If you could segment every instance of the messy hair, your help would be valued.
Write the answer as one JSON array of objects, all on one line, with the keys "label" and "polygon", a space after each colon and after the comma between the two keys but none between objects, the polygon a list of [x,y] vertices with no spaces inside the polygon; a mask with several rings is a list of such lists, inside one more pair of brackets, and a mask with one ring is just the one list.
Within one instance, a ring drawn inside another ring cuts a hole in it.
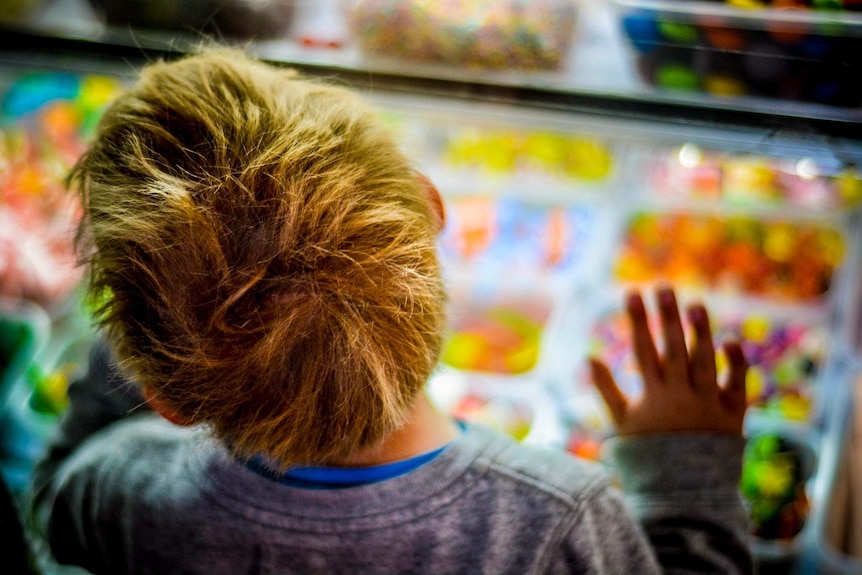
[{"label": "messy hair", "polygon": [[69,185],[81,195],[85,212],[76,237],[100,323],[127,372],[181,418],[206,424],[240,455],[264,454],[282,468],[297,463],[328,463],[369,445],[405,423],[411,405],[437,362],[441,343],[444,295],[435,248],[435,218],[424,187],[375,111],[352,92],[228,50],[210,50],[169,63],[153,63],[143,69],[137,82],[104,112],[94,141],[70,174]]}]

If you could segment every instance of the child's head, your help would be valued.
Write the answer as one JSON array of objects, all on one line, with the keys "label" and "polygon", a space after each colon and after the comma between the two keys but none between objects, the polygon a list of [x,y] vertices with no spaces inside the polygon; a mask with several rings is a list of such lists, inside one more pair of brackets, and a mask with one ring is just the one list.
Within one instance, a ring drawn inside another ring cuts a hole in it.
[{"label": "child's head", "polygon": [[435,249],[436,221],[423,178],[411,170],[374,111],[348,90],[297,77],[297,73],[254,61],[232,51],[215,51],[145,67],[138,81],[104,113],[94,143],[75,168],[69,180],[82,197],[85,211],[78,238],[89,265],[91,291],[105,302],[98,319],[130,374],[182,419],[206,423],[241,454],[263,452],[280,464],[329,462],[371,444],[403,423],[438,358],[443,320],[444,294]]}]

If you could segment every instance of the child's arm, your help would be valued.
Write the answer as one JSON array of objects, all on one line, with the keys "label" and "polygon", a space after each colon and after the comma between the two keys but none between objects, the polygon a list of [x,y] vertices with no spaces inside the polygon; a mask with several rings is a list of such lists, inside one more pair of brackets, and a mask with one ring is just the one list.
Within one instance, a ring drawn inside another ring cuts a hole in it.
[{"label": "child's arm", "polygon": [[746,405],[745,389],[746,361],[738,342],[727,343],[724,347],[729,366],[727,382],[722,386],[717,381],[715,351],[706,310],[699,304],[689,308],[687,315],[695,333],[691,349],[687,347],[675,295],[672,290],[665,288],[658,291],[658,304],[665,354],[659,354],[647,323],[647,316],[642,298],[636,293],[629,296],[626,307],[633,329],[635,354],[644,380],[644,392],[639,399],[628,398],[618,388],[607,366],[599,360],[591,359],[592,379],[608,406],[620,436],[613,441],[613,452],[624,490],[652,545],[658,561],[667,571],[677,573],[749,573],[753,569],[748,543],[748,519],[738,487],[743,447],[742,428]]}]

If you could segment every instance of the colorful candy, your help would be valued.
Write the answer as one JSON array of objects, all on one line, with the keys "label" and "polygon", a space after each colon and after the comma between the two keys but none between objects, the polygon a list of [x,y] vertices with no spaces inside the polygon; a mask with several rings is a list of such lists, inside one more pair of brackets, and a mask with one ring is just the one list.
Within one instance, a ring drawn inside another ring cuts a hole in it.
[{"label": "colorful candy", "polygon": [[348,7],[348,23],[361,48],[367,53],[378,56],[397,57],[412,60],[499,69],[551,69],[560,67],[571,46],[576,23],[577,5],[571,0],[534,0],[528,3],[518,0],[353,0]]},{"label": "colorful candy", "polygon": [[762,220],[749,216],[720,216],[683,213],[644,213],[637,214],[630,220],[615,259],[615,275],[621,281],[638,283],[665,280],[684,286],[690,286],[791,302],[811,302],[826,295],[831,286],[834,273],[844,259],[845,241],[840,231],[825,224]]},{"label": "colorful candy", "polygon": [[34,300],[48,307],[68,296],[79,282],[71,241],[74,224],[79,216],[80,208],[63,186],[63,178],[85,148],[86,142],[102,109],[120,87],[116,80],[98,76],[80,77],[69,74],[34,74],[21,77],[2,97],[0,123],[0,294]]},{"label": "colorful candy", "polygon": [[684,65],[673,63],[657,66],[655,73],[655,81],[656,85],[668,90],[689,91],[694,91],[700,88],[700,80],[698,75],[689,67]]},{"label": "colorful candy", "polygon": [[512,198],[494,198],[483,196],[472,196],[447,199],[447,223],[439,241],[441,257],[448,264],[470,269],[486,277],[494,277],[503,274],[569,273],[583,261],[586,247],[595,230],[595,215],[590,208],[579,206],[568,207],[529,202]]},{"label": "colorful candy", "polygon": [[789,540],[798,535],[804,526],[809,510],[809,502],[805,487],[810,471],[806,469],[802,445],[775,434],[762,434],[751,438],[748,442],[744,453],[741,491],[749,503],[753,535],[765,539]]},{"label": "colorful candy", "polygon": [[[750,365],[747,382],[748,404],[764,414],[789,421],[808,421],[816,408],[816,383],[819,370],[825,359],[828,337],[824,327],[774,319],[761,314],[752,314],[741,318],[713,317],[715,342],[733,339],[742,341],[743,349]],[[602,315],[590,330],[590,354],[605,359],[625,393],[635,395],[640,393],[642,384],[633,352],[630,326],[626,315],[621,310]],[[717,352],[716,359],[719,372],[722,377],[726,367],[726,360],[723,354]],[[653,329],[657,333],[660,327],[654,320]]]},{"label": "colorful candy", "polygon": [[568,435],[564,448],[568,452],[582,458],[595,461],[599,461],[602,457],[602,443],[609,434],[609,430],[605,421],[600,422],[584,420],[571,422],[568,429]]},{"label": "colorful candy", "polygon": [[481,423],[505,433],[519,441],[523,440],[530,432],[534,416],[532,409],[524,403],[516,400],[499,396],[490,398],[476,393],[467,393],[454,407],[450,413],[455,417],[462,420]]},{"label": "colorful candy", "polygon": [[443,155],[446,164],[458,169],[478,169],[489,174],[543,174],[555,177],[600,181],[609,177],[614,167],[614,155],[608,144],[592,137],[562,133],[525,130],[486,129],[478,128],[466,129],[460,128],[442,136],[446,139]]},{"label": "colorful candy", "polygon": [[542,333],[550,313],[550,303],[525,296],[521,299],[495,302],[491,304],[477,300],[471,301],[455,300],[455,308],[451,313],[452,332],[446,342],[441,358],[443,362],[457,369],[507,374],[521,374],[532,370],[538,362]]},{"label": "colorful candy", "polygon": [[677,148],[661,152],[654,162],[650,171],[651,182],[659,193],[698,198],[723,199],[729,202],[746,205],[759,204],[779,205],[786,204],[821,210],[850,209],[862,203],[862,174],[853,166],[837,170],[828,170],[811,158],[780,158],[707,150],[688,142]]},{"label": "colorful candy", "polygon": [[77,364],[70,363],[55,370],[45,370],[35,365],[30,367],[26,375],[27,384],[33,389],[29,402],[30,407],[37,412],[51,416],[59,415],[67,408],[69,401],[67,393],[70,376],[80,368]]},{"label": "colorful candy", "polygon": [[[628,2],[618,4],[621,29],[632,46],[637,68],[646,84],[669,90],[698,90],[722,97],[735,97],[745,95],[790,99],[856,108],[862,104],[862,88],[856,80],[862,72],[862,39],[858,33],[862,20],[854,15],[830,14],[844,7],[839,0],[776,0],[769,2],[754,0],[728,0],[725,6],[712,3],[708,10],[694,4],[673,5],[672,9],[646,9],[648,3]],[[821,11],[816,16],[806,17],[803,11],[813,8]],[[753,9],[759,10],[759,18],[752,18],[748,12]]]}]

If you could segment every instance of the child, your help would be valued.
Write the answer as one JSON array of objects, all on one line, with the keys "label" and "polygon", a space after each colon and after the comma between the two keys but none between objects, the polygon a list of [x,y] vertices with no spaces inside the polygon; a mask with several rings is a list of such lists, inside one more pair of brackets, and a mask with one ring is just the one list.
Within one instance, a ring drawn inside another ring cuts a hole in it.
[{"label": "child", "polygon": [[[154,64],[105,112],[95,140],[69,178],[86,206],[78,239],[86,254],[92,294],[104,302],[98,320],[117,360],[105,346],[96,346],[89,373],[70,390],[72,406],[37,477],[35,506],[57,560],[99,573],[208,574],[273,573],[602,573],[750,573],[746,513],[737,490],[741,465],[745,362],[738,343],[725,347],[730,366],[728,385],[718,386],[708,318],[700,305],[689,310],[697,341],[687,350],[674,293],[662,288],[658,298],[665,352],[658,355],[638,293],[626,302],[646,391],[637,402],[623,397],[604,363],[592,360],[593,377],[621,433],[613,451],[633,514],[600,467],[553,450],[517,444],[501,434],[442,416],[428,402],[422,388],[438,361],[444,324],[444,292],[434,244],[445,218],[438,193],[427,179],[413,171],[375,115],[353,93],[218,49],[171,63]],[[140,387],[143,398],[162,418],[140,410],[122,418],[136,399],[122,384],[126,375]]]}]

